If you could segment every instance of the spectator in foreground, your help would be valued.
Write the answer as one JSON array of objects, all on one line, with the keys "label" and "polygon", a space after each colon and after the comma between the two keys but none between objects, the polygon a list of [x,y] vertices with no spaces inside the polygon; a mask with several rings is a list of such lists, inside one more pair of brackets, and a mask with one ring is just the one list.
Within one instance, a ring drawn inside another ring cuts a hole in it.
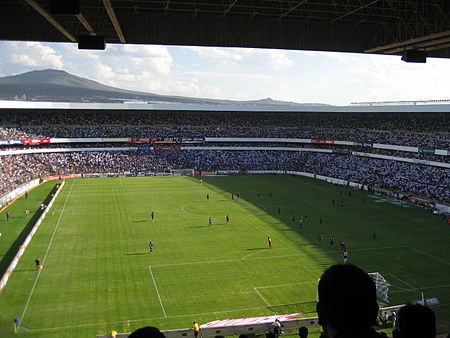
[{"label": "spectator in foreground", "polygon": [[404,338],[434,338],[436,335],[436,318],[434,312],[428,307],[418,304],[408,304],[400,309],[398,315],[398,325],[399,337]]},{"label": "spectator in foreground", "polygon": [[140,328],[136,330],[129,335],[129,338],[165,338],[165,336],[158,328],[149,326],[147,327]]},{"label": "spectator in foreground", "polygon": [[317,311],[319,319],[319,323],[322,327],[324,332],[321,337],[334,338],[366,338],[385,337],[385,334],[379,334],[372,328],[375,324],[379,308],[377,301],[376,290],[375,284],[369,275],[353,264],[338,264],[330,267],[323,273],[318,285],[318,296]]},{"label": "spectator in foreground", "polygon": [[300,327],[298,333],[300,338],[307,338],[308,334],[309,333],[308,328],[304,327]]}]

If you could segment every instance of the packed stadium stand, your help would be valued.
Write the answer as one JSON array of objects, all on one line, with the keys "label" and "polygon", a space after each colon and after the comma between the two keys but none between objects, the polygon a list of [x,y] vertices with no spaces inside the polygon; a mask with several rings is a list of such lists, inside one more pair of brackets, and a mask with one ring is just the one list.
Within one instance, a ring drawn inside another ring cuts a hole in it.
[{"label": "packed stadium stand", "polygon": [[3,169],[0,175],[0,194],[4,194],[15,187],[32,179],[53,175],[100,173],[104,174],[164,172],[174,168],[192,168],[196,171],[239,170],[269,170],[300,171],[337,178],[370,186],[404,193],[446,203],[450,203],[449,146],[450,121],[445,113],[391,113],[369,112],[365,113],[263,112],[162,111],[66,110],[27,110],[3,109],[0,118],[0,162]]}]

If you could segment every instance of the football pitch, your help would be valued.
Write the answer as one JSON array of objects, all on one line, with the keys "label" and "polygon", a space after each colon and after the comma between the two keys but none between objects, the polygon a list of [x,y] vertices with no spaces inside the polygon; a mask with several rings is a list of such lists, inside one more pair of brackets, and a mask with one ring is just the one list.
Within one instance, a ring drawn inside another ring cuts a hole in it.
[{"label": "football pitch", "polygon": [[[13,319],[22,318],[17,335],[27,337],[92,337],[112,331],[130,332],[139,327],[150,325],[163,329],[189,328],[194,320],[203,323],[219,319],[247,317],[281,313],[303,312],[305,317],[314,317],[317,282],[324,269],[332,264],[342,262],[342,252],[337,245],[344,240],[349,252],[349,261],[369,272],[379,272],[391,285],[390,304],[395,305],[424,298],[438,297],[440,304],[432,307],[438,318],[438,332],[443,333],[450,329],[450,227],[441,219],[421,209],[352,189],[300,177],[269,175],[252,176],[203,177],[203,182],[194,177],[165,177],[68,179],[53,208],[30,244],[0,297],[0,337],[15,337]],[[35,258],[40,258],[45,267],[37,272],[34,264]],[[12,206],[20,209],[23,197]],[[7,226],[2,213],[1,231]],[[273,248],[268,247],[268,236],[272,238]],[[324,240],[319,244],[318,234],[323,233]],[[154,242],[153,253],[149,249],[149,241]],[[332,234],[335,238],[334,245],[328,240]],[[303,227],[299,226],[300,217],[304,217]],[[226,214],[231,219],[227,225]],[[371,238],[376,229],[376,239]]]}]

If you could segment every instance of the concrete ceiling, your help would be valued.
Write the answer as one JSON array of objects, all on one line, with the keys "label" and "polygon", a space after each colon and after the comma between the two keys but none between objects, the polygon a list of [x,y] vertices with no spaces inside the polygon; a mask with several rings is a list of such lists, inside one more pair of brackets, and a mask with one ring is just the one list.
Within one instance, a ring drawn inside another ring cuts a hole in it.
[{"label": "concrete ceiling", "polygon": [[0,5],[0,40],[44,41],[53,42],[77,42],[79,35],[103,36],[107,44],[114,43],[180,45],[248,47],[387,54],[401,54],[406,50],[424,50],[430,56],[450,58],[450,0],[233,0],[80,0],[80,14],[54,14],[50,8],[49,0],[1,0]]}]

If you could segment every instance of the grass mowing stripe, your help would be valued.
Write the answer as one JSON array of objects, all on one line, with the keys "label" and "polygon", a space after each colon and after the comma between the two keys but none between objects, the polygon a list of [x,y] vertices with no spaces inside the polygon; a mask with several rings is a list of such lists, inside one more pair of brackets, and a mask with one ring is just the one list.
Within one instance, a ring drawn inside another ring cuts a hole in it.
[{"label": "grass mowing stripe", "polygon": [[160,295],[155,279],[152,270],[150,266],[148,267],[153,281],[153,283],[155,287],[160,304],[165,318],[167,318],[167,315],[161,298]]},{"label": "grass mowing stripe", "polygon": [[[69,191],[59,217],[56,224],[48,245],[42,262],[43,266],[45,262],[50,248],[57,230],[59,225],[65,208],[71,192],[72,190],[73,184],[73,180]],[[18,324],[17,329],[19,329],[21,324],[23,321],[25,315],[33,294],[38,281],[42,270],[39,270],[27,300],[25,307],[21,316],[21,320]]]}]

